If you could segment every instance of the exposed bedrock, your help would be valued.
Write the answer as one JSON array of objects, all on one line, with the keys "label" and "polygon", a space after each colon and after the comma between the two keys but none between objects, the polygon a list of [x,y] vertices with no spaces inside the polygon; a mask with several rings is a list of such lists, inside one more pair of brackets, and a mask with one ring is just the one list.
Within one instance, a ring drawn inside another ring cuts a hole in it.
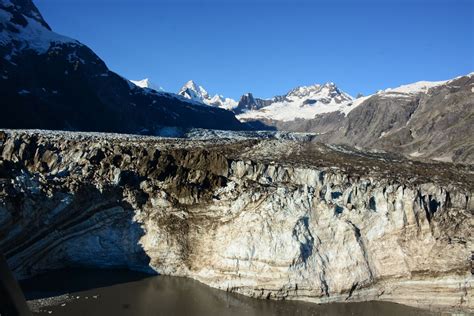
[{"label": "exposed bedrock", "polygon": [[[210,286],[261,298],[306,300],[315,302],[385,300],[424,308],[474,311],[472,263],[473,237],[472,167],[447,164],[427,164],[348,154],[322,145],[280,140],[216,140],[210,141],[163,139],[124,136],[8,131],[0,133],[0,248],[15,273],[23,278],[51,269],[75,266],[121,267],[194,278]],[[406,166],[406,171],[391,170],[395,167]]]}]

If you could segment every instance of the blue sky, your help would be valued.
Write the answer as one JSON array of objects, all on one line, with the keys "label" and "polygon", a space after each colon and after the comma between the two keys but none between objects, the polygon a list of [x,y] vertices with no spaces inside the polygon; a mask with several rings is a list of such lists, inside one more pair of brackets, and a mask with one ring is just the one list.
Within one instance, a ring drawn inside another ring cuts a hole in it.
[{"label": "blue sky", "polygon": [[251,92],[260,97],[269,97],[285,93],[296,86],[333,81],[343,90],[353,95],[358,93],[369,94],[381,89],[421,80],[444,80],[474,71],[474,0],[338,0],[334,1],[208,0],[34,0],[53,30],[77,39],[91,47],[107,64],[111,69],[130,79],[149,78],[169,91],[176,92],[188,79],[193,79],[212,93],[218,93],[237,99],[244,93]]}]

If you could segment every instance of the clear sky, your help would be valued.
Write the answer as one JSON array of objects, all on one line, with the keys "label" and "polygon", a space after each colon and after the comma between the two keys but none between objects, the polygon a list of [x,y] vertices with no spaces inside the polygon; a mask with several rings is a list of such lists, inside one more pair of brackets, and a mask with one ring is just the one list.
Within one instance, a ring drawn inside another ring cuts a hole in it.
[{"label": "clear sky", "polygon": [[296,86],[333,81],[343,90],[353,95],[358,93],[369,94],[381,89],[421,80],[445,80],[474,71],[474,0],[338,0],[334,1],[242,0],[34,0],[50,26],[57,32],[77,39],[89,46],[103,59],[112,70],[130,79],[148,78],[168,91],[176,92],[186,81],[192,79],[203,86],[211,93],[218,93],[237,99],[244,93],[252,91],[256,97],[268,97],[283,94]]}]

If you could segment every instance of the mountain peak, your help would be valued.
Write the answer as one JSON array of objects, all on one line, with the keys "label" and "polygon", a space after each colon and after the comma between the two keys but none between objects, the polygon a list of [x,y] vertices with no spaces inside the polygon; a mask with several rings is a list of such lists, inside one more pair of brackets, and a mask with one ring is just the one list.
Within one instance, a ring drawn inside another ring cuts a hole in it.
[{"label": "mountain peak", "polygon": [[185,88],[191,89],[195,91],[199,91],[199,88],[203,88],[201,87],[193,80],[190,80],[188,81],[183,85],[182,89]]},{"label": "mountain peak", "polygon": [[229,98],[225,98],[221,95],[215,94],[217,95],[212,96],[201,86],[192,80],[188,80],[179,91],[178,94],[188,99],[209,105],[218,107],[226,109],[231,109],[238,105],[235,100]]},{"label": "mountain peak", "polygon": [[196,82],[194,80],[190,80],[186,82],[185,85],[186,86],[197,86]]},{"label": "mountain peak", "polygon": [[250,111],[254,110],[258,110],[270,104],[271,104],[272,100],[265,100],[257,98],[254,97],[252,93],[249,92],[241,96],[240,100],[239,100],[238,104],[234,110],[235,114],[241,114]]},{"label": "mountain peak", "polygon": [[202,86],[198,85],[195,81],[191,80],[188,80],[183,86],[178,93],[180,95],[188,99],[190,99],[198,102],[205,103],[204,101],[205,99],[209,99],[209,96],[207,92]]},{"label": "mountain peak", "polygon": [[253,100],[254,98],[253,94],[249,92],[244,94],[241,97],[240,101],[249,100]]}]

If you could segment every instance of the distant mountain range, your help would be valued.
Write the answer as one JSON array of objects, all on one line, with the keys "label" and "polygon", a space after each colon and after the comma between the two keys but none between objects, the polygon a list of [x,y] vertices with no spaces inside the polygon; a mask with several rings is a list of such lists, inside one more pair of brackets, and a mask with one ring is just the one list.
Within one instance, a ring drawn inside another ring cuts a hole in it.
[{"label": "distant mountain range", "polygon": [[318,141],[391,151],[398,151],[414,158],[427,158],[446,161],[474,163],[474,98],[473,73],[467,75],[444,81],[431,82],[423,81],[378,91],[372,95],[354,98],[341,90],[332,82],[294,88],[284,95],[266,99],[255,98],[252,93],[244,94],[238,102],[218,95],[211,97],[205,89],[192,81],[187,82],[180,90],[178,94],[199,104],[228,109],[234,112],[241,122],[257,122],[286,131],[319,133]]},{"label": "distant mountain range", "polygon": [[[247,93],[242,96],[238,102],[230,98],[226,98],[220,94],[210,95],[204,87],[191,80],[184,84],[177,94],[185,98],[202,105],[207,105],[233,111],[241,121],[266,120],[276,120],[287,121],[299,118],[311,119],[317,114],[336,111],[348,112],[352,109],[351,102],[355,99],[348,94],[340,90],[334,83],[330,82],[323,84],[316,84],[309,86],[301,86],[290,90],[287,94],[267,99],[255,98],[252,93]],[[163,91],[161,87],[150,82],[148,78],[138,81],[130,80],[139,87],[150,88],[159,91]]]},{"label": "distant mountain range", "polygon": [[[335,112],[346,115],[365,101],[374,96],[395,97],[405,97],[426,93],[432,88],[438,87],[448,83],[458,78],[450,80],[433,82],[427,81],[422,81],[393,88],[389,88],[368,96],[362,96],[355,98],[341,90],[332,82],[297,87],[291,90],[287,94],[265,99],[255,97],[252,93],[243,94],[238,102],[230,98],[226,98],[220,94],[210,95],[204,87],[191,80],[185,83],[177,94],[200,105],[207,105],[233,111],[239,120],[244,121],[260,120],[267,122],[286,122],[306,120],[311,120],[322,114]],[[153,89],[157,91],[164,91],[161,87],[152,83],[148,78],[138,81],[130,81],[138,86]],[[468,77],[473,76],[469,73]]]}]

